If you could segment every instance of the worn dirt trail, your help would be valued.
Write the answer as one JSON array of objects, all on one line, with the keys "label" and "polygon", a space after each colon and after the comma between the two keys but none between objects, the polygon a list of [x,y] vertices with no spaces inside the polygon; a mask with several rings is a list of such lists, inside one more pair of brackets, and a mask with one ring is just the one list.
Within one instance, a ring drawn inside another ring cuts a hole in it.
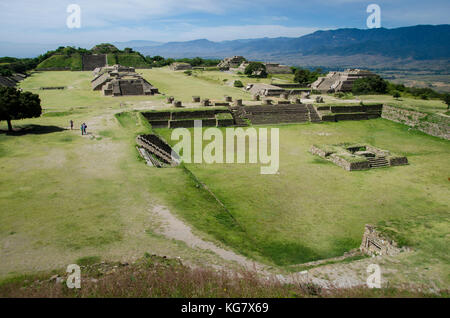
[{"label": "worn dirt trail", "polygon": [[155,206],[152,211],[162,219],[163,223],[160,233],[169,238],[181,241],[187,244],[188,246],[205,250],[210,250],[226,260],[235,262],[249,270],[256,270],[260,271],[264,270],[264,266],[248,259],[246,257],[239,255],[232,251],[221,248],[211,242],[208,242],[200,238],[192,233],[191,228],[182,221],[176,217],[164,206]]}]

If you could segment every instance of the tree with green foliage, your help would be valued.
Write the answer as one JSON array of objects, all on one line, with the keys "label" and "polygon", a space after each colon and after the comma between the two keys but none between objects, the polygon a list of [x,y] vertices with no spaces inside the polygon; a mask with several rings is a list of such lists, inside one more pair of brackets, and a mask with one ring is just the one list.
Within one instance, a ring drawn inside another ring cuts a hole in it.
[{"label": "tree with green foliage", "polygon": [[400,92],[396,91],[395,90],[393,94],[392,95],[392,96],[397,99],[401,97],[401,96]]},{"label": "tree with green foliage", "polygon": [[387,93],[387,82],[379,76],[377,74],[376,76],[361,78],[356,80],[353,84],[352,92],[356,95],[369,94],[383,94]]},{"label": "tree with green foliage", "polygon": [[2,120],[7,121],[8,127],[8,131],[12,132],[13,130],[11,121],[16,120],[39,117],[42,112],[41,103],[39,95],[28,92],[20,92],[17,88],[13,87],[0,87],[0,121]]},{"label": "tree with green foliage", "polygon": [[263,63],[259,62],[251,62],[245,69],[245,74],[250,77],[261,78],[266,78],[268,74],[267,73],[266,67]]},{"label": "tree with green foliage", "polygon": [[304,86],[307,86],[309,83],[310,85],[310,73],[308,70],[304,69],[297,69],[294,74],[294,81]]},{"label": "tree with green foliage", "polygon": [[296,68],[294,74],[294,81],[306,87],[307,86],[317,80],[321,73],[316,70],[317,71],[312,71],[305,69],[300,68]]},{"label": "tree with green foliage", "polygon": [[447,105],[447,109],[450,109],[450,93],[445,93],[442,98],[443,102]]}]

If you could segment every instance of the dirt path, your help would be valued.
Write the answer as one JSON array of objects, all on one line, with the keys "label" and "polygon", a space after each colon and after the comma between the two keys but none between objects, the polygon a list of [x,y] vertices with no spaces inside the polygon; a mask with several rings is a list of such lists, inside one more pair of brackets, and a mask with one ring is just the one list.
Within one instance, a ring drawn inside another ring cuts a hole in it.
[{"label": "dirt path", "polygon": [[206,241],[193,234],[190,227],[171,213],[165,206],[155,206],[152,210],[162,221],[163,225],[158,232],[168,238],[181,241],[193,248],[197,248],[211,251],[215,253],[225,260],[234,262],[249,270],[253,270],[268,278],[275,278],[283,283],[312,283],[323,288],[347,288],[365,285],[364,275],[359,274],[364,271],[370,260],[352,262],[351,264],[337,264],[314,268],[309,271],[305,271],[286,275],[269,273],[264,265],[255,262],[248,259],[229,250],[219,247],[211,242]]},{"label": "dirt path", "polygon": [[246,268],[245,269],[262,271],[264,270],[264,266],[248,259],[243,256],[237,254],[232,251],[221,248],[211,242],[206,241],[193,234],[190,227],[176,217],[164,206],[155,206],[152,211],[162,219],[163,225],[159,231],[160,233],[169,238],[181,241],[193,248],[197,248],[205,250],[209,250],[215,253],[224,259],[229,261],[233,261]]}]

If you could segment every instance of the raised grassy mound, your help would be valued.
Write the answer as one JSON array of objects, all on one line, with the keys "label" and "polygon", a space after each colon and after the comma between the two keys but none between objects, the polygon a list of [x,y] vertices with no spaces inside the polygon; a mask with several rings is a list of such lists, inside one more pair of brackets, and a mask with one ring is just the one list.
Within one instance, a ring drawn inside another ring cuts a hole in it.
[{"label": "raised grassy mound", "polygon": [[82,62],[82,55],[78,53],[67,55],[59,54],[55,54],[51,56],[39,64],[36,69],[42,71],[59,71],[66,70],[77,71],[81,71],[83,63]]},{"label": "raised grassy mound", "polygon": [[125,66],[137,68],[150,68],[150,64],[146,62],[145,57],[139,53],[135,52],[130,49],[121,51],[111,44],[102,44],[94,47],[90,50],[82,49],[77,49],[70,47],[64,48],[62,47],[55,51],[48,52],[49,56],[37,66],[37,70],[46,71],[60,71],[64,70],[79,71],[83,70],[88,71],[93,70],[98,67],[102,67],[108,65],[112,65],[119,64]]}]

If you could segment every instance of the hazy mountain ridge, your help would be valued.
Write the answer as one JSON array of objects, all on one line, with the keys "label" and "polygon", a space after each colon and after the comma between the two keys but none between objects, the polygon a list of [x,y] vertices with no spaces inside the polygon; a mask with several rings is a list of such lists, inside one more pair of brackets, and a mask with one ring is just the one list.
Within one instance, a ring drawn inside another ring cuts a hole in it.
[{"label": "hazy mountain ridge", "polygon": [[[191,41],[162,43],[149,40],[136,40],[124,42],[112,42],[120,49],[130,47],[144,55],[160,55],[165,57],[180,58],[188,57],[219,58],[236,55],[242,55],[250,59],[283,63],[288,65],[317,66],[336,68],[348,67],[417,69],[432,70],[439,72],[450,73],[450,25],[422,25],[390,29],[383,28],[375,29],[365,29],[347,28],[317,32],[296,38],[283,37],[273,38],[243,39],[218,42],[201,39]],[[51,49],[56,49],[58,45],[53,46],[33,43],[19,44],[0,42],[0,56],[33,57]]]},{"label": "hazy mountain ridge", "polygon": [[450,25],[421,25],[392,29],[379,28],[366,30],[351,28],[326,31],[319,31],[297,38],[284,37],[236,40],[231,41],[215,42],[204,39],[182,42],[170,42],[155,46],[138,46],[133,48],[145,55],[160,55],[173,58],[188,57],[221,58],[232,55],[243,55],[249,58],[271,60],[293,64],[301,63],[305,61],[313,60],[320,64],[327,65],[327,56],[341,57],[342,64],[351,64],[355,56],[376,56],[382,65],[384,59],[388,63],[396,63],[400,66],[405,62],[409,63],[414,62],[427,63],[431,60],[445,61],[450,59]]}]

